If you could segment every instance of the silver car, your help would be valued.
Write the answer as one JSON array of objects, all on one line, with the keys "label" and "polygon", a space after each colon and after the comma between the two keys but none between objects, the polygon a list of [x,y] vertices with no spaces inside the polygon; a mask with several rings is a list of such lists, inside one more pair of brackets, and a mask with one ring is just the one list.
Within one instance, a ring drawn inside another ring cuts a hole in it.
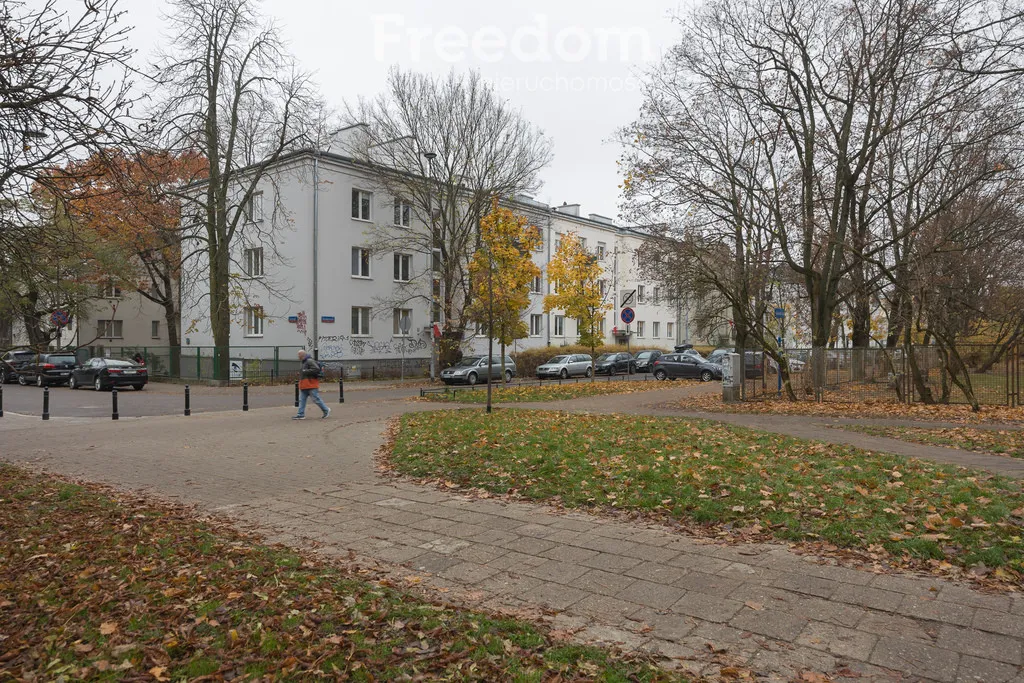
[{"label": "silver car", "polygon": [[[486,356],[469,356],[464,358],[455,365],[442,371],[441,378],[445,384],[465,384],[474,385],[480,382],[488,382],[488,360]],[[511,357],[505,355],[504,382],[511,382],[516,373],[516,366]],[[490,364],[491,370],[491,378],[495,381],[502,379],[502,360],[500,356],[495,356]]]},{"label": "silver car", "polygon": [[590,377],[593,373],[593,365],[591,356],[586,354],[557,355],[545,363],[537,367],[536,373],[538,378],[568,378],[572,376],[581,376]]}]

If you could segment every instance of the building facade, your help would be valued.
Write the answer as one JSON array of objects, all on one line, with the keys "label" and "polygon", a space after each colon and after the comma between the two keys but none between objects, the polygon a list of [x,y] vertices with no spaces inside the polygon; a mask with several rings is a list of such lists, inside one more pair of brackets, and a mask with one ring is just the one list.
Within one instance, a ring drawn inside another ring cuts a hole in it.
[{"label": "building facade", "polygon": [[[255,359],[306,348],[330,364],[339,363],[350,373],[369,373],[370,368],[393,369],[401,362],[410,374],[427,371],[432,356],[434,312],[428,295],[406,297],[406,304],[396,293],[430,277],[432,255],[397,244],[387,250],[369,248],[385,220],[413,224],[417,218],[393,197],[384,196],[365,167],[347,157],[322,152],[296,154],[277,165],[246,210],[245,223],[232,246],[236,288],[231,333],[232,359]],[[559,311],[543,312],[543,298],[550,288],[546,270],[562,235],[575,232],[602,263],[606,299],[611,306],[600,328],[606,343],[629,340],[634,347],[666,348],[689,339],[688,312],[664,293],[661,285],[643,278],[639,264],[645,250],[656,246],[648,236],[599,215],[582,216],[578,204],[552,207],[522,196],[509,205],[541,230],[543,243],[534,258],[543,275],[533,284],[530,308],[524,312],[530,335],[516,342],[514,350],[542,346],[558,347],[579,341],[578,324]],[[191,347],[212,347],[206,281],[207,264],[196,258],[188,263],[182,281],[183,354]],[[488,341],[469,324],[464,343],[467,354],[486,350]],[[628,332],[617,316],[624,296],[631,294],[636,317]]]}]

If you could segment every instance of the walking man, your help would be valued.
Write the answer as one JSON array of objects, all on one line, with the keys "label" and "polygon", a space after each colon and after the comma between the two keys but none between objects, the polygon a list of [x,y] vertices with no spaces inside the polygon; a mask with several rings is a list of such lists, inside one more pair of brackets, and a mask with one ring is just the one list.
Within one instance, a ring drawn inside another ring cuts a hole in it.
[{"label": "walking man", "polygon": [[307,400],[311,396],[316,405],[323,411],[322,419],[329,417],[331,411],[319,395],[319,377],[321,373],[319,364],[304,350],[300,350],[297,355],[301,363],[300,378],[299,386],[300,394],[298,412],[292,419],[299,420],[305,419],[305,411]]}]

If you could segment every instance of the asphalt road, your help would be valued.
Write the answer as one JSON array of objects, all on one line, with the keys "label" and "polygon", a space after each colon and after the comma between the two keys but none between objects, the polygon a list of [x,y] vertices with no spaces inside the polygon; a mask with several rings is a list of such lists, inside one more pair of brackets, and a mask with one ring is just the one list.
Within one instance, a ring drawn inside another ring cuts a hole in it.
[{"label": "asphalt road", "polygon": [[[118,414],[123,418],[182,414],[184,410],[184,386],[152,382],[142,392],[126,388],[118,391]],[[49,388],[49,410],[51,417],[81,417],[110,418],[112,411],[112,393],[108,391],[96,392],[90,389],[71,390],[65,386]],[[242,411],[243,391],[241,386],[223,387],[191,386],[191,413]],[[411,381],[404,386],[396,384],[377,385],[361,382],[346,382],[345,404],[403,400],[417,395],[423,383]],[[3,408],[5,412],[42,416],[43,391],[37,387],[6,384],[3,388]],[[274,386],[249,386],[249,404],[251,409],[276,407],[294,411],[294,387],[286,385]],[[330,407],[338,404],[338,385],[334,382],[322,382],[321,395]],[[616,376],[611,381],[654,381],[650,375]],[[318,416],[317,407],[307,405],[307,415]],[[537,384],[537,380],[522,380],[522,384]],[[608,381],[606,377],[599,377],[596,382]],[[476,391],[486,391],[484,384]]]}]

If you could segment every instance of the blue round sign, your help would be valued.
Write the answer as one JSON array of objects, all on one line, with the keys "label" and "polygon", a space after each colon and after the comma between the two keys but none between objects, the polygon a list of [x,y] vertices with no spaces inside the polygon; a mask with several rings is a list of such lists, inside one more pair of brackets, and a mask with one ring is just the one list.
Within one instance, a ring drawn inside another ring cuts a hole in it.
[{"label": "blue round sign", "polygon": [[635,311],[631,308],[627,307],[622,309],[620,313],[620,318],[623,323],[628,324],[632,323],[635,318]]}]

